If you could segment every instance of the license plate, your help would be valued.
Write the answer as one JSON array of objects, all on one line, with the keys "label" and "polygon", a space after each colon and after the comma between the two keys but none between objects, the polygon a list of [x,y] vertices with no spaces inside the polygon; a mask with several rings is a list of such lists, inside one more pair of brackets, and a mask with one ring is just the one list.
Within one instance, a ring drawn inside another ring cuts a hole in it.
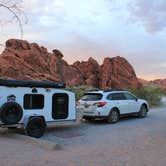
[{"label": "license plate", "polygon": [[85,105],[85,108],[89,108],[89,105]]}]

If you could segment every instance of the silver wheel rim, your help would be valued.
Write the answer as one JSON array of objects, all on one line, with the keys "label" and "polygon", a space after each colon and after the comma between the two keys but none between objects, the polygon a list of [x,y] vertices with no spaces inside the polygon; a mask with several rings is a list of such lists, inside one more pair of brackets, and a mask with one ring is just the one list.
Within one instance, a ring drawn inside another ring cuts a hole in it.
[{"label": "silver wheel rim", "polygon": [[145,117],[147,112],[146,109],[147,108],[142,108],[141,113],[143,117]]},{"label": "silver wheel rim", "polygon": [[118,119],[118,115],[117,111],[112,111],[111,116],[111,120],[112,122],[116,122]]}]

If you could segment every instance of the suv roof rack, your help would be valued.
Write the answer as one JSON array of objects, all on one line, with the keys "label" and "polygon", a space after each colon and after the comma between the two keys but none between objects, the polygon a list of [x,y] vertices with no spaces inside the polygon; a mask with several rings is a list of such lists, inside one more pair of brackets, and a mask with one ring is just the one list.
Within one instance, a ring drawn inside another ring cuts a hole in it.
[{"label": "suv roof rack", "polygon": [[8,80],[0,79],[0,86],[15,87],[34,87],[49,88],[65,88],[66,84],[62,82],[45,81],[39,81],[23,80]]},{"label": "suv roof rack", "polygon": [[126,91],[123,89],[106,89],[102,91],[104,92],[108,92],[119,91]]},{"label": "suv roof rack", "polygon": [[98,89],[90,89],[89,92],[97,91],[101,91]]}]

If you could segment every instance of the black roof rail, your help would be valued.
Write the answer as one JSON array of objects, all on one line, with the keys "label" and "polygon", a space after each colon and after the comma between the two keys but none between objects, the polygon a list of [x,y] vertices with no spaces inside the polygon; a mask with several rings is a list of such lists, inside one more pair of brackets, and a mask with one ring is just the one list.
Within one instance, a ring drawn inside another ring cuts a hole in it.
[{"label": "black roof rail", "polygon": [[24,80],[8,80],[0,79],[0,86],[15,87],[34,87],[49,88],[65,88],[66,84],[62,82],[45,81],[40,81]]},{"label": "black roof rail", "polygon": [[98,89],[91,89],[87,91],[91,92],[96,91],[101,91]]},{"label": "black roof rail", "polygon": [[102,91],[104,92],[108,92],[119,91],[127,91],[123,89],[106,89]]}]

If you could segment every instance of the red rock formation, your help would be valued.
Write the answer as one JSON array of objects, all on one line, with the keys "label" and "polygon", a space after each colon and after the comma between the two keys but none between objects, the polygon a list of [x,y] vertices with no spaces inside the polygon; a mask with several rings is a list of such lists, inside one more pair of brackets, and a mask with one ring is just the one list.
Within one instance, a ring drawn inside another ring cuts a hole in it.
[{"label": "red rock formation", "polygon": [[65,61],[61,59],[63,56],[61,52],[57,50],[52,51],[54,52],[53,54],[49,53],[48,52],[46,48],[38,46],[38,44],[34,43],[31,44],[26,41],[20,40],[11,39],[6,42],[6,47],[2,54],[1,53],[0,62],[1,75],[5,78],[20,79],[41,80],[62,81],[66,82],[67,84],[72,86],[78,84],[82,84],[82,82],[80,78],[80,73],[73,67],[68,65]]},{"label": "red rock formation", "polygon": [[100,87],[103,88],[114,88],[118,89],[125,88],[123,89],[133,88],[137,88],[141,86],[141,84],[139,83],[134,70],[133,68],[125,58],[117,56],[118,57],[110,58],[105,58],[102,66],[101,67],[101,76]]},{"label": "red rock formation", "polygon": [[97,87],[99,87],[100,73],[100,67],[96,60],[92,59],[94,58],[89,58],[87,62],[80,62],[78,61],[73,64],[73,66],[79,70],[82,75],[84,80],[84,84],[88,86]]},{"label": "red rock formation", "polygon": [[49,53],[46,48],[42,47],[35,43],[31,43],[31,44],[26,41],[22,40],[11,39],[6,42],[6,47],[0,57],[0,68],[1,76],[7,79],[15,79],[42,80],[61,81],[66,82],[66,84],[70,86],[81,85],[86,85],[101,88],[136,88],[140,86],[135,73],[132,67],[128,62],[128,61],[121,57],[107,58],[104,59],[104,63],[100,66],[97,61],[91,58],[86,62],[81,62],[77,61],[72,65],[68,65],[68,63],[63,60],[63,54],[57,49],[53,50],[53,53]]}]

